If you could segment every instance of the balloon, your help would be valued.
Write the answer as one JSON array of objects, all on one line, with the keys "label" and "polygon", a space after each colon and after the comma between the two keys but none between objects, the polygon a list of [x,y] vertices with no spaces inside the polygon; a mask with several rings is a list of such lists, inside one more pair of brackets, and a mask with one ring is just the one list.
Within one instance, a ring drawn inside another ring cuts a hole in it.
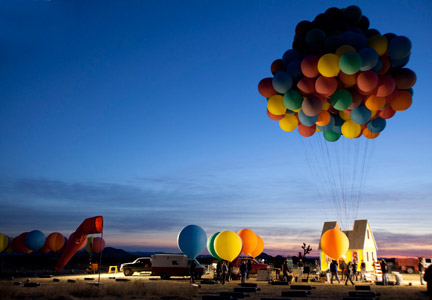
[{"label": "balloon", "polygon": [[345,121],[351,120],[350,115],[350,111],[348,110],[344,110],[346,111],[339,111],[339,113],[338,113],[341,118]]},{"label": "balloon", "polygon": [[339,58],[338,59],[344,54],[348,52],[355,52],[356,50],[353,46],[349,45],[342,45],[335,51],[335,55]]},{"label": "balloon", "polygon": [[302,104],[302,110],[304,113],[306,115],[311,117],[316,116],[319,114],[322,108],[322,101],[316,97],[310,96],[306,98],[305,98]]},{"label": "balloon", "polygon": [[377,87],[376,96],[379,97],[385,97],[391,94],[394,90],[396,86],[396,83],[392,76],[388,75],[383,75],[385,76],[380,76],[379,79]]},{"label": "balloon", "polygon": [[216,236],[214,243],[215,250],[217,255],[224,260],[231,262],[238,257],[242,249],[242,241],[240,237],[237,233],[230,231],[223,231]]},{"label": "balloon", "polygon": [[301,109],[298,114],[298,116],[300,123],[306,126],[311,126],[315,125],[316,122],[318,118],[318,116],[307,116]]},{"label": "balloon", "polygon": [[362,64],[360,68],[360,71],[365,71],[373,69],[377,64],[379,60],[379,57],[376,51],[372,48],[364,48],[359,51],[359,54],[362,60]]},{"label": "balloon", "polygon": [[315,91],[315,80],[311,78],[303,77],[302,80],[301,78],[297,84],[297,86],[298,90],[304,95],[310,95],[314,93]]},{"label": "balloon", "polygon": [[347,120],[349,121],[345,121],[341,128],[342,134],[346,137],[350,139],[356,138],[357,137],[361,134],[362,130],[361,129],[361,125],[357,124],[351,120]]},{"label": "balloon", "polygon": [[316,131],[316,125],[314,124],[311,126],[306,126],[300,123],[298,126],[298,130],[301,135],[305,137],[309,137],[313,135]]},{"label": "balloon", "polygon": [[329,112],[328,111],[322,110],[318,115],[318,120],[317,118],[316,125],[319,126],[325,126],[330,123],[331,117]]},{"label": "balloon", "polygon": [[246,255],[251,255],[252,251],[256,248],[257,244],[257,236],[252,230],[248,229],[243,229],[238,232],[238,234],[242,240],[243,247],[242,248],[242,253]]},{"label": "balloon", "polygon": [[294,82],[296,82],[302,78],[301,63],[301,61],[300,60],[296,60],[294,61],[293,61],[288,64],[286,69],[292,78]]},{"label": "balloon", "polygon": [[351,95],[347,90],[343,89],[339,89],[331,96],[329,101],[330,103],[335,109],[340,110],[344,110],[346,109],[351,105],[352,101],[352,97]]},{"label": "balloon", "polygon": [[338,63],[339,59],[335,54],[329,53],[324,55],[319,59],[317,67],[320,74],[326,77],[332,77],[337,76],[340,70],[339,65]]},{"label": "balloon", "polygon": [[272,112],[271,114],[267,108],[267,114],[269,118],[275,121],[277,121],[283,119],[285,115],[273,115]]},{"label": "balloon", "polygon": [[349,6],[343,10],[343,16],[346,21],[352,26],[357,25],[360,21],[362,16],[362,12],[360,8],[358,6],[352,5],[350,6]]},{"label": "balloon", "polygon": [[357,81],[357,74],[355,74],[349,75],[342,72],[339,72],[339,73],[338,77],[340,82],[342,83],[345,88],[351,87],[355,85],[356,85]]},{"label": "balloon", "polygon": [[371,92],[377,87],[378,83],[378,77],[377,73],[371,70],[367,71],[361,72],[360,73],[357,77],[357,86],[359,90],[366,93],[370,93]]},{"label": "balloon", "polygon": [[393,59],[399,60],[409,56],[411,49],[412,46],[410,41],[407,37],[403,36],[396,36],[389,42],[388,47],[388,52],[392,60]]},{"label": "balloon", "polygon": [[383,97],[379,97],[372,95],[368,96],[365,101],[365,105],[369,110],[373,111],[377,111],[382,109],[386,103],[386,99]]},{"label": "balloon", "polygon": [[357,107],[361,104],[363,100],[363,96],[356,91],[354,90],[350,90],[350,93],[352,97],[352,102],[348,109],[351,110]]},{"label": "balloon", "polygon": [[392,118],[395,114],[396,113],[395,110],[393,110],[391,106],[389,106],[377,114],[380,115],[378,116],[384,119],[388,119]]},{"label": "balloon", "polygon": [[267,103],[267,107],[270,113],[274,114],[275,115],[281,115],[285,114],[286,110],[283,99],[283,96],[279,95],[275,95],[271,97],[270,97]]},{"label": "balloon", "polygon": [[283,119],[280,120],[279,123],[281,129],[288,132],[295,130],[297,128],[299,121],[298,123],[298,118],[294,115],[292,115],[286,114]]},{"label": "balloon", "polygon": [[342,38],[338,35],[332,35],[327,38],[325,42],[325,46],[326,52],[331,53],[337,52],[335,51],[344,44],[344,42]]},{"label": "balloon", "polygon": [[215,258],[219,260],[222,260],[217,254],[214,247],[214,241],[217,236],[220,232],[217,232],[210,236],[210,237],[207,242],[207,248],[210,254]]},{"label": "balloon", "polygon": [[303,101],[303,97],[298,91],[294,89],[291,89],[287,91],[283,97],[283,103],[286,108],[290,110],[295,110],[300,109]]},{"label": "balloon", "polygon": [[265,78],[261,80],[258,85],[258,90],[260,94],[264,97],[268,98],[273,96],[274,95],[278,93],[274,90],[272,82],[273,82],[273,78]]},{"label": "balloon", "polygon": [[319,57],[313,55],[309,55],[304,58],[301,63],[301,70],[304,76],[308,77],[309,78],[314,78],[318,76],[319,74],[317,66],[318,65]]},{"label": "balloon", "polygon": [[326,35],[324,31],[318,28],[313,28],[307,32],[305,39],[307,44],[311,45],[312,44],[320,44],[324,42],[326,37]]},{"label": "balloon", "polygon": [[329,114],[330,116],[330,120],[326,125],[322,126],[318,126],[318,128],[321,132],[325,132],[330,131],[332,130],[335,124],[335,119],[333,115]]},{"label": "balloon", "polygon": [[411,106],[412,102],[412,97],[410,93],[406,91],[399,91],[396,96],[391,102],[390,104],[393,110],[398,111],[403,111],[407,109]]},{"label": "balloon", "polygon": [[351,110],[351,115],[350,113],[351,119],[352,121],[360,125],[365,124],[370,120],[372,113],[364,104],[362,104],[358,106],[358,107]]},{"label": "balloon", "polygon": [[349,247],[349,241],[347,237],[343,232],[338,229],[330,229],[323,234],[321,238],[321,247],[325,254],[330,257],[337,260],[343,256],[348,251]]},{"label": "balloon", "polygon": [[342,134],[341,130],[342,124],[343,126],[344,121],[339,115],[335,115],[334,117],[335,121],[334,125],[332,129],[332,131],[333,131],[339,134]]},{"label": "balloon", "polygon": [[271,66],[271,73],[274,74],[280,71],[284,71],[286,67],[285,66],[283,63],[282,59],[278,59],[274,61],[273,62]]},{"label": "balloon", "polygon": [[344,53],[339,60],[339,64],[340,70],[346,74],[350,75],[354,74],[359,71],[361,66],[362,66],[362,59],[360,55],[356,52],[352,51]]},{"label": "balloon", "polygon": [[379,75],[383,75],[387,73],[391,66],[391,63],[388,57],[384,56],[382,56],[379,62],[381,62],[381,67],[379,71],[378,72]]},{"label": "balloon", "polygon": [[263,252],[264,248],[264,242],[262,238],[261,237],[257,235],[257,245],[253,251],[252,250],[251,256],[255,258],[261,254]]},{"label": "balloon", "polygon": [[105,241],[101,237],[97,237],[93,239],[93,243],[92,248],[93,246],[93,252],[98,253],[100,253],[105,247]]},{"label": "balloon", "polygon": [[370,132],[368,128],[367,127],[363,129],[363,132],[362,132],[365,137],[369,139],[374,139],[379,136],[380,133],[378,132],[379,133],[374,133]]},{"label": "balloon", "polygon": [[11,243],[12,249],[14,252],[19,253],[26,253],[30,252],[30,249],[26,247],[25,240],[25,238],[28,233],[29,232],[26,232],[22,233],[13,239]]},{"label": "balloon", "polygon": [[1,233],[0,234],[0,253],[7,249],[9,244],[9,238],[5,235]]},{"label": "balloon", "polygon": [[[330,96],[336,91],[338,86],[338,82],[336,78],[334,77],[328,77],[320,76],[316,79],[315,84],[315,88],[316,92],[324,96],[330,97],[328,96]],[[338,73],[341,74],[342,72]]]},{"label": "balloon", "polygon": [[367,127],[370,132],[374,133],[378,133],[384,130],[384,129],[386,125],[386,120],[379,117],[376,118],[368,122]]},{"label": "balloon", "polygon": [[324,132],[324,137],[327,141],[331,142],[335,142],[336,141],[340,138],[341,134],[339,134],[331,130],[329,131]]},{"label": "balloon", "polygon": [[287,50],[283,55],[282,59],[284,64],[287,66],[292,62],[298,60],[302,59],[302,55],[297,50],[291,49],[289,50]]},{"label": "balloon", "polygon": [[377,52],[378,56],[381,56],[386,53],[388,46],[387,38],[384,36],[378,35],[374,35],[376,36],[373,36],[369,39],[368,44],[369,47],[374,49]]},{"label": "balloon", "polygon": [[272,83],[274,90],[282,94],[286,93],[288,89],[290,89],[292,85],[292,79],[290,75],[286,72],[284,71],[280,71],[273,75],[275,76],[273,77]]},{"label": "balloon", "polygon": [[395,83],[397,89],[400,89],[407,90],[413,87],[416,82],[416,74],[411,70],[407,68],[403,68],[401,69],[396,71],[394,75],[394,79]]},{"label": "balloon", "polygon": [[198,255],[202,253],[206,246],[207,241],[207,237],[205,232],[200,226],[196,225],[188,225],[181,230],[178,235],[177,240],[178,246],[181,251],[191,259],[195,259]]},{"label": "balloon", "polygon": [[26,235],[25,240],[25,244],[27,248],[34,251],[38,251],[44,245],[45,241],[45,236],[41,231],[37,230],[33,230]]}]

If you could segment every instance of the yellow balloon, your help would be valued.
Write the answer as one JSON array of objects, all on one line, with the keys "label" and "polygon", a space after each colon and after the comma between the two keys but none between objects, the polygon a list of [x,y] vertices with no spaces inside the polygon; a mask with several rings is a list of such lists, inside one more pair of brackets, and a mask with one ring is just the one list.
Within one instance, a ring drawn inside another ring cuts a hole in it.
[{"label": "yellow balloon", "polygon": [[9,240],[7,236],[1,233],[0,234],[0,252],[2,252],[7,249],[9,242]]},{"label": "yellow balloon", "polygon": [[339,116],[345,121],[347,121],[351,119],[349,114],[348,114],[343,111],[339,111]]},{"label": "yellow balloon", "polygon": [[268,109],[270,113],[271,113],[274,115],[281,115],[285,114],[286,110],[286,108],[283,102],[283,96],[279,95],[274,95],[268,99],[267,106]]},{"label": "yellow balloon", "polygon": [[342,134],[346,137],[350,139],[353,139],[359,136],[361,132],[361,125],[357,124],[351,120],[349,120],[344,122],[341,128]]},{"label": "yellow balloon", "polygon": [[371,111],[371,118],[375,117],[378,112],[379,111]]},{"label": "yellow balloon", "polygon": [[349,45],[343,45],[341,46],[337,49],[335,53],[338,58],[340,58],[344,53],[349,52],[356,52],[356,50],[353,46]]},{"label": "yellow balloon", "polygon": [[325,77],[333,77],[337,76],[340,70],[339,65],[339,58],[337,55],[330,53],[324,55],[319,59],[317,67],[320,74]]},{"label": "yellow balloon", "polygon": [[376,35],[374,36],[373,36],[369,39],[368,44],[369,47],[374,49],[377,52],[378,56],[381,56],[386,53],[386,52],[388,48],[388,42],[386,36]]},{"label": "yellow balloon", "polygon": [[296,129],[298,125],[298,120],[296,116],[294,115],[286,114],[284,118],[279,121],[279,125],[281,129],[288,132],[292,131]]},{"label": "yellow balloon", "polygon": [[329,102],[327,101],[323,103],[322,110],[326,110],[327,111],[330,107],[331,106]]},{"label": "yellow balloon", "polygon": [[238,234],[232,231],[223,231],[217,235],[214,241],[214,247],[217,255],[224,260],[231,262],[238,257],[242,249],[242,240]]}]

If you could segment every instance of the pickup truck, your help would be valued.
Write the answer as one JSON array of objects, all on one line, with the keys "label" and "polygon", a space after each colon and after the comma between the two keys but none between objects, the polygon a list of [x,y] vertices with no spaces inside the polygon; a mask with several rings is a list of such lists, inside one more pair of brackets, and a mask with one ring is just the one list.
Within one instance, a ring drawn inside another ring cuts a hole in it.
[{"label": "pickup truck", "polygon": [[251,258],[239,258],[233,263],[233,267],[234,267],[236,272],[237,272],[237,268],[239,268],[244,260],[246,263],[250,260],[252,265],[252,269],[250,272],[250,274],[257,274],[258,270],[265,269],[263,270],[268,270],[270,269],[269,265],[260,263],[256,260]]},{"label": "pickup truck", "polygon": [[151,272],[152,270],[152,261],[150,257],[140,257],[135,260],[135,261],[128,263],[121,264],[120,268],[120,272],[123,272],[125,276],[130,276],[134,274],[136,272],[144,272],[146,271]]}]

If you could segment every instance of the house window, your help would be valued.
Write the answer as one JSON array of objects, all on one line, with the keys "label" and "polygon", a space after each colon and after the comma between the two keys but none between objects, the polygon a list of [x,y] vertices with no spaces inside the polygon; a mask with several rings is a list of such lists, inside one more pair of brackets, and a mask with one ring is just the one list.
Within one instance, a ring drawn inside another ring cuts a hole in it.
[{"label": "house window", "polygon": [[367,239],[370,239],[370,236],[368,228],[367,231]]},{"label": "house window", "polygon": [[369,260],[369,252],[366,252],[367,260],[368,262]]}]

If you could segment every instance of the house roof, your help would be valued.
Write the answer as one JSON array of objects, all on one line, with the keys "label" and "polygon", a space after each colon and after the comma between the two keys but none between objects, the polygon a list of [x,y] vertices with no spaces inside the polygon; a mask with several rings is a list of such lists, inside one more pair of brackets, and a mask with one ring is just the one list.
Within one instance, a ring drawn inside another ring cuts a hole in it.
[{"label": "house roof", "polygon": [[[366,231],[368,227],[368,220],[355,220],[354,225],[352,230],[343,231],[349,239],[349,249],[363,249],[365,243]],[[338,222],[332,221],[330,222],[325,222],[323,226],[323,231],[322,229],[321,237],[328,229],[338,228]],[[322,251],[321,245],[321,241],[318,249]],[[372,232],[369,233],[372,234]],[[376,248],[376,242],[375,245]]]}]

